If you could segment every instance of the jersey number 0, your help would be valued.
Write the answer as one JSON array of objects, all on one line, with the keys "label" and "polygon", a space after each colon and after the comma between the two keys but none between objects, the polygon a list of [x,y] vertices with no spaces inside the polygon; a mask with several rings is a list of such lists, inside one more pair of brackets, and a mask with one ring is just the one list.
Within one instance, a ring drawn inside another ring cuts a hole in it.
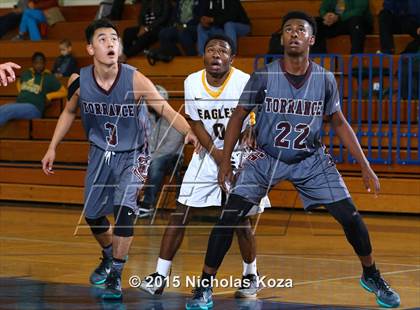
[{"label": "jersey number 0", "polygon": [[213,125],[213,130],[215,137],[216,137],[221,140],[224,140],[225,134],[225,128],[224,124],[217,123]]}]

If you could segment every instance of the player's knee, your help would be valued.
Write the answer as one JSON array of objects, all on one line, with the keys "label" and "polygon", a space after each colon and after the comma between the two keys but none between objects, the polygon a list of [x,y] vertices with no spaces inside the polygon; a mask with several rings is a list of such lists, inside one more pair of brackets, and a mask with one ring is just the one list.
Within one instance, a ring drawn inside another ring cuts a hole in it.
[{"label": "player's knee", "polygon": [[347,239],[351,243],[354,248],[355,252],[360,256],[366,256],[371,254],[372,250],[368,230],[360,214],[356,209],[353,203],[350,199],[346,199],[327,206],[328,211],[331,213],[342,226],[346,234]]},{"label": "player's knee", "polygon": [[134,230],[133,226],[136,216],[134,212],[131,208],[124,206],[115,206],[114,209],[115,224],[114,231],[114,235],[121,237],[129,237],[133,236]]},{"label": "player's knee", "polygon": [[343,200],[326,205],[327,209],[334,218],[345,228],[349,228],[354,226],[360,219],[360,215],[353,203],[351,199],[345,199]]},{"label": "player's knee", "polygon": [[218,225],[223,226],[238,226],[240,222],[242,222],[249,211],[252,208],[253,204],[242,197],[238,195],[231,194],[225,206],[222,211],[222,213],[218,221]]},{"label": "player's knee", "polygon": [[102,216],[102,217],[95,219],[93,219],[85,217],[86,222],[87,222],[90,227],[91,230],[94,235],[98,235],[104,233],[108,231],[110,227],[110,224],[108,220],[105,216]]},{"label": "player's knee", "polygon": [[251,221],[250,221],[249,217],[245,217],[247,218],[242,219],[239,223],[235,230],[237,234],[239,237],[242,236],[247,237],[253,234],[252,231]]}]

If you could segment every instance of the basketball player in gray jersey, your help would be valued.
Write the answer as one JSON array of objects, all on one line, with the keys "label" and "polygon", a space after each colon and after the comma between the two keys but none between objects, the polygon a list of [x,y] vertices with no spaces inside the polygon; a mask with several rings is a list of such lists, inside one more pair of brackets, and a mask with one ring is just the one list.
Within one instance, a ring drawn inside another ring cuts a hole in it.
[{"label": "basketball player in gray jersey", "polygon": [[[149,128],[146,103],[164,117],[180,132],[186,136],[186,142],[190,141],[197,145],[197,139],[192,133],[190,127],[185,119],[171,108],[169,104],[162,98],[150,80],[130,66],[117,63],[120,49],[118,32],[115,26],[107,20],[95,20],[86,29],[87,51],[93,58],[93,65],[81,69],[80,76],[74,73],[69,80],[69,91],[67,104],[59,119],[49,148],[42,161],[44,172],[48,175],[54,174],[52,168],[55,158],[55,149],[70,128],[76,116],[77,107],[79,107],[83,124],[90,146],[87,174],[85,181],[85,193],[84,216],[94,236],[102,248],[102,262],[90,276],[90,282],[95,285],[105,284],[102,299],[122,299],[121,274],[133,237],[133,226],[137,211],[137,196],[146,179],[150,157],[148,152],[147,133]],[[115,223],[113,231],[106,216],[114,213]]]},{"label": "basketball player in gray jersey", "polygon": [[290,180],[298,191],[306,210],[324,205],[329,212],[343,227],[346,237],[361,261],[363,272],[360,283],[366,290],[375,294],[378,304],[384,307],[397,307],[400,303],[400,297],[381,276],[375,266],[368,231],[361,217],[351,199],[348,191],[333,161],[319,140],[324,117],[329,119],[334,130],[355,159],[360,163],[364,184],[369,191],[373,181],[375,194],[379,191],[380,184],[377,177],[371,168],[352,129],[347,122],[340,109],[339,94],[333,74],[309,60],[309,50],[315,41],[316,27],[312,18],[302,12],[291,12],[283,18],[282,31],[282,43],[285,50],[284,59],[273,62],[252,75],[229,122],[226,130],[223,157],[219,172],[219,184],[226,189],[226,184],[232,181],[233,176],[229,161],[233,149],[238,139],[243,121],[253,108],[258,107],[256,127],[258,149],[248,157],[230,195],[218,222],[211,232],[200,284],[195,290],[193,298],[187,302],[186,309],[202,308],[212,297],[211,282],[231,244],[234,228],[240,221],[249,208],[267,194],[271,187],[283,180]]}]

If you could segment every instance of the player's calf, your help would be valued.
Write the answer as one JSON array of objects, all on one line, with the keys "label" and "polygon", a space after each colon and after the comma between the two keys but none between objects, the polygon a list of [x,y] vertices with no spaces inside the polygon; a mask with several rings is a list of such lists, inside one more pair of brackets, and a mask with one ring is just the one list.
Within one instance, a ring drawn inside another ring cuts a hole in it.
[{"label": "player's calf", "polygon": [[[92,285],[100,285],[104,284],[107,277],[111,269],[112,259],[112,246],[111,244],[103,248],[101,262],[95,269],[91,274],[89,280]],[[110,224],[106,217],[104,216],[96,219],[84,218],[90,227],[91,230],[94,235],[100,235],[105,233],[109,230]]]}]

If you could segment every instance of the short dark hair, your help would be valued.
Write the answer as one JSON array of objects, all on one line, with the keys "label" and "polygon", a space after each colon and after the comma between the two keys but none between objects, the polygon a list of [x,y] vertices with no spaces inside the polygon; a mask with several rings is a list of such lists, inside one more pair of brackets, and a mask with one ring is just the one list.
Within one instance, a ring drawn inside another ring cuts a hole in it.
[{"label": "short dark hair", "polygon": [[283,28],[286,22],[291,19],[301,19],[307,21],[310,25],[312,29],[312,33],[315,37],[316,36],[317,30],[316,23],[313,17],[309,15],[302,11],[291,11],[284,16],[282,20],[281,31],[283,31]]},{"label": "short dark hair", "polygon": [[37,58],[41,58],[44,62],[46,62],[46,58],[44,54],[41,52],[36,52],[32,55],[31,59],[33,63]]},{"label": "short dark hair", "polygon": [[225,35],[221,34],[216,34],[209,36],[205,43],[204,47],[204,51],[205,50],[209,42],[213,40],[218,40],[226,42],[230,46],[231,50],[231,55],[235,55],[236,53],[236,48],[232,39],[229,37]]},{"label": "short dark hair", "polygon": [[58,43],[61,45],[65,45],[67,47],[71,47],[72,45],[71,41],[68,39],[63,39]]},{"label": "short dark hair", "polygon": [[88,26],[85,30],[85,36],[88,44],[92,43],[92,39],[94,34],[97,29],[102,28],[111,28],[115,30],[119,37],[119,33],[116,26],[109,20],[107,19],[97,19],[99,20],[95,20],[91,23]]}]

